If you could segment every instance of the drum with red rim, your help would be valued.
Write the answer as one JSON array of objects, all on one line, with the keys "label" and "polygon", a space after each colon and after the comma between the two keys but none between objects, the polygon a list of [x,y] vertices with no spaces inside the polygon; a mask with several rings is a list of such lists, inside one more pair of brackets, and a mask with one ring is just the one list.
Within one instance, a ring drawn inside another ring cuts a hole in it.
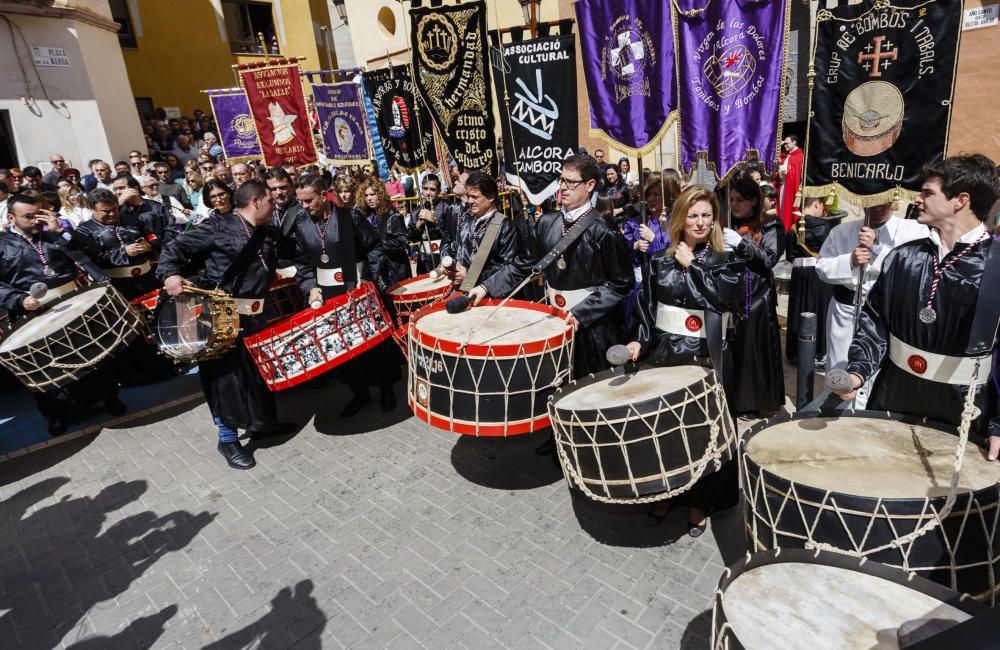
[{"label": "drum with red rim", "polygon": [[500,306],[500,301],[488,300],[478,306],[456,314],[448,314],[443,303],[426,306],[411,317],[408,338],[408,402],[416,416],[435,427],[461,434],[481,436],[504,436],[528,433],[548,426],[547,400],[557,387],[570,379],[574,331],[566,312],[541,304],[512,300]]},{"label": "drum with red rim", "polygon": [[334,368],[380,343],[392,334],[391,322],[373,284],[364,284],[339,296],[329,299],[319,309],[307,309],[244,339],[245,344],[270,390],[280,391],[309,380]]},{"label": "drum with red rim", "polygon": [[155,289],[155,290],[131,300],[130,303],[141,311],[145,310],[151,314],[156,308],[160,293],[162,289]]},{"label": "drum with red rim", "polygon": [[443,298],[451,292],[453,285],[445,274],[432,279],[429,273],[404,280],[390,287],[387,292],[393,303],[398,319],[403,322],[419,309]]}]

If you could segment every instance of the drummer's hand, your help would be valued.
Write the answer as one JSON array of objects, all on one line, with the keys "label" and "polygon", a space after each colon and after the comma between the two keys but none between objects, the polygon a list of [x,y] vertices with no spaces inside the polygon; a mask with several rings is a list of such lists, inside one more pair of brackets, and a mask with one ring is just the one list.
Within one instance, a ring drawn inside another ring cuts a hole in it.
[{"label": "drummer's hand", "polygon": [[425,208],[420,210],[419,215],[419,220],[430,223],[435,223],[436,219],[434,212]]},{"label": "drummer's hand", "polygon": [[636,251],[644,253],[649,249],[650,243],[644,239],[637,239],[633,247]]},{"label": "drummer's hand", "polygon": [[651,243],[655,238],[653,231],[645,224],[640,224],[638,234],[641,239]]},{"label": "drummer's hand", "polygon": [[863,386],[863,381],[860,376],[854,373],[851,373],[852,382],[852,389],[850,392],[843,394],[837,394],[840,399],[844,401],[849,401],[855,399],[858,391]]},{"label": "drummer's hand", "polygon": [[467,270],[462,264],[456,261],[452,268],[449,271],[449,276],[454,284],[461,284],[465,278]]},{"label": "drummer's hand", "polygon": [[164,287],[168,294],[168,295],[176,297],[182,293],[186,282],[182,276],[178,275],[173,275],[166,278],[164,282]]},{"label": "drummer's hand", "polygon": [[321,306],[323,302],[322,291],[319,287],[316,287],[311,289],[309,293],[308,302],[310,306],[318,302]]},{"label": "drummer's hand", "polygon": [[35,311],[41,307],[40,301],[33,297],[29,295],[24,298],[22,302],[22,307],[27,311]]},{"label": "drummer's hand", "polygon": [[473,306],[478,306],[483,299],[488,297],[488,293],[484,287],[481,285],[469,290],[468,297]]},{"label": "drummer's hand", "polygon": [[877,242],[877,236],[874,230],[869,227],[862,227],[859,233],[859,246],[869,249],[873,248]]},{"label": "drummer's hand", "polygon": [[634,342],[629,342],[626,346],[630,352],[632,361],[636,361],[641,351],[641,346],[639,342],[633,341]]},{"label": "drummer's hand", "polygon": [[132,187],[128,187],[119,195],[118,200],[119,205],[122,206],[126,205],[129,201],[140,195],[140,191],[137,189]]},{"label": "drummer's hand", "polygon": [[57,234],[61,233],[63,229],[59,222],[56,214],[49,210],[38,210],[35,214],[37,218],[43,221],[47,231]]},{"label": "drummer's hand", "polygon": [[990,436],[989,439],[989,446],[988,459],[992,461],[997,460],[1000,455],[1000,436]]},{"label": "drummer's hand", "polygon": [[853,267],[858,267],[868,263],[871,258],[871,252],[869,248],[863,246],[859,246],[851,253],[851,263]]},{"label": "drummer's hand", "polygon": [[674,258],[682,267],[687,268],[694,258],[692,250],[687,244],[688,243],[682,241],[678,243],[674,254]]}]

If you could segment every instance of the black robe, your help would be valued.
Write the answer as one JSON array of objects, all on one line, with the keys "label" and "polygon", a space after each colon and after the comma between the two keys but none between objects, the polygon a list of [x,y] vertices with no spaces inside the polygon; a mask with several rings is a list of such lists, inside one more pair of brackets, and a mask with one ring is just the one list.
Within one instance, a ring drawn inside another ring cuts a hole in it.
[{"label": "black robe", "polygon": [[[868,379],[878,370],[867,409],[915,415],[953,424],[959,424],[969,377],[958,377],[964,385],[958,386],[922,379],[898,367],[887,355],[890,335],[920,350],[956,357],[965,355],[987,254],[991,246],[999,245],[991,238],[985,239],[943,272],[932,305],[938,317],[933,324],[923,324],[917,314],[926,305],[934,275],[934,264],[937,259],[937,244],[929,237],[901,245],[889,253],[860,313],[859,326],[850,349],[847,370]],[[977,386],[976,403],[981,413],[973,422],[972,431],[976,433],[1000,435],[1000,420],[997,416],[996,393],[990,382]],[[946,262],[968,247],[968,243],[956,243],[952,251],[944,258]]]},{"label": "black robe", "polygon": [[141,222],[147,232],[155,235],[156,239],[151,243],[158,243],[157,251],[175,238],[177,234],[176,227],[176,220],[171,211],[164,204],[142,197],[140,205],[124,205],[119,207],[120,218],[123,223],[129,223],[134,220]]},{"label": "black robe", "polygon": [[[296,224],[308,217],[301,205],[293,199],[288,205],[281,207],[275,204],[271,221],[271,225],[282,232],[286,220],[294,219]],[[291,227],[287,236],[280,241],[282,245],[279,249],[279,268],[285,268],[295,265],[295,258],[297,254],[296,241],[297,227]]]},{"label": "black robe", "polygon": [[[162,243],[134,214],[126,213],[121,216],[119,224],[113,227],[105,226],[92,219],[86,221],[77,226],[76,231],[91,237],[98,246],[91,256],[101,270],[106,272],[110,269],[140,265],[146,262],[152,263],[161,249]],[[152,270],[139,276],[122,278],[111,278],[112,285],[130,301],[163,286]],[[141,240],[150,241],[153,251],[132,257],[128,256],[124,246]]]},{"label": "black robe", "polygon": [[[436,223],[428,223],[418,229],[417,224],[423,201],[418,204],[411,213],[408,231],[409,242],[418,244],[419,250],[417,257],[417,274],[423,274],[431,271],[439,264],[441,256],[441,250],[454,231],[454,223],[457,219],[456,207],[439,199],[434,202],[433,210],[436,218]],[[435,251],[434,241],[440,242]],[[432,249],[428,253],[427,248]]]},{"label": "black robe", "polygon": [[[779,326],[777,315],[777,298],[772,269],[779,259],[781,228],[772,218],[762,225],[760,242],[756,242],[751,234],[745,234],[735,253],[746,261],[744,276],[744,294],[741,299],[741,318],[737,321],[733,353],[735,374],[737,383],[732,392],[730,406],[735,413],[767,413],[778,410],[784,405],[784,379]],[[743,224],[734,220],[733,229],[738,230]]]},{"label": "black robe", "polygon": [[[32,285],[40,282],[51,289],[73,282],[77,276],[77,266],[68,253],[72,251],[87,254],[97,254],[100,248],[91,238],[67,229],[65,237],[49,232],[41,232],[33,242],[40,245],[49,267],[56,274],[48,278],[44,272],[45,268],[37,252],[20,234],[13,232],[0,232],[0,309],[7,311],[11,325],[31,314],[42,314],[46,308],[30,313],[21,306]],[[37,406],[44,416],[67,415],[72,403],[87,405],[100,400],[115,400],[118,394],[115,363],[111,361],[97,366],[83,378],[66,386],[35,394]]]},{"label": "black robe", "polygon": [[[709,360],[710,354],[707,339],[694,336],[683,336],[661,330],[654,326],[658,304],[729,314],[736,319],[744,298],[744,277],[745,261],[738,254],[708,252],[703,262],[697,257],[706,252],[707,243],[694,248],[695,258],[686,269],[662,251],[649,259],[640,291],[630,339],[640,342],[643,355],[655,364],[674,365],[691,362],[697,358]],[[679,497],[679,502],[708,512],[732,506],[738,497],[735,461],[729,460],[718,471],[702,477],[686,492]],[[718,369],[728,401],[736,383],[733,371],[733,329],[724,332],[722,368]]]},{"label": "black robe", "polygon": [[366,209],[359,209],[359,218],[368,222],[377,232],[380,242],[377,252],[370,257],[364,273],[364,279],[373,281],[382,291],[396,283],[411,277],[409,257],[409,239],[403,216],[391,208],[386,214],[379,215]]},{"label": "black robe", "polygon": [[[156,273],[161,280],[191,268],[192,261],[203,270],[201,276],[193,281],[204,288],[220,288],[236,298],[264,298],[276,276],[280,233],[270,225],[259,226],[267,231],[260,250],[263,261],[254,254],[245,268],[232,279],[221,284],[226,271],[249,241],[238,214],[209,217],[197,227],[177,237],[162,253]],[[212,414],[229,427],[256,430],[266,429],[276,423],[276,408],[274,396],[268,389],[242,339],[266,327],[266,316],[260,314],[251,316],[240,315],[241,334],[232,348],[219,358],[199,362],[199,373],[204,393]],[[252,235],[257,229],[243,221]]]},{"label": "black robe", "polygon": [[[490,288],[489,278],[506,266],[512,263],[521,250],[522,244],[522,237],[513,219],[505,218],[476,283],[486,287],[490,296],[501,295]],[[478,236],[474,230],[475,219],[470,212],[466,211],[461,214],[457,223],[454,238],[450,238],[442,245],[442,256],[448,255],[468,270],[471,266],[473,255],[473,243],[481,243],[488,227],[483,226]]]},{"label": "black robe", "polygon": [[[786,347],[786,356],[791,362],[796,362],[800,316],[802,312],[816,313],[817,323],[816,358],[823,358],[826,353],[826,326],[828,306],[833,294],[833,287],[819,279],[815,266],[793,266],[788,291],[789,298],[787,316]],[[815,260],[823,244],[834,227],[839,224],[839,220],[804,215],[799,218],[805,220],[805,245],[817,255],[813,255],[800,244],[797,236],[798,222],[785,234],[785,258],[792,263],[798,258]]]},{"label": "black robe", "polygon": [[[620,233],[611,229],[604,219],[598,218],[571,244],[564,254],[567,269],[560,269],[555,261],[542,271],[546,282],[552,289],[568,291],[596,287],[596,291],[570,310],[579,323],[574,345],[574,376],[581,377],[607,369],[606,354],[608,347],[624,342],[626,333],[623,301],[631,294],[635,281],[627,245]],[[563,215],[562,211],[543,214],[537,221],[526,246],[515,262],[481,283],[491,297],[505,297],[529,275],[533,266],[553,248],[563,235]]]}]

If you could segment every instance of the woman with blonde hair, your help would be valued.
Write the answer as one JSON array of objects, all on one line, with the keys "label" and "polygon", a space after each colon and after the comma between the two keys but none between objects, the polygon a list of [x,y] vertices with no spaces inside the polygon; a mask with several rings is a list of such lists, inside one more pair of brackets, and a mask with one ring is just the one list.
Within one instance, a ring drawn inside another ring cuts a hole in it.
[{"label": "woman with blonde hair", "polygon": [[[683,191],[675,202],[668,225],[671,244],[666,250],[650,258],[640,293],[632,328],[632,341],[627,345],[634,359],[642,357],[657,365],[671,365],[712,362],[727,395],[735,384],[731,356],[733,337],[731,327],[741,307],[744,260],[737,254],[727,250],[722,225],[719,221],[719,204],[714,192],[695,185]],[[735,467],[732,460],[715,473],[704,477],[677,500],[689,506],[688,532],[693,538],[704,533],[707,513],[736,503]],[[649,511],[649,515],[660,522],[672,506],[672,502],[660,502]],[[721,359],[711,359],[709,336],[720,336]]]},{"label": "woman with blonde hair", "polygon": [[86,205],[85,197],[82,189],[77,186],[71,184],[59,188],[58,194],[61,206],[59,216],[69,222],[73,228],[92,217],[92,212]]}]

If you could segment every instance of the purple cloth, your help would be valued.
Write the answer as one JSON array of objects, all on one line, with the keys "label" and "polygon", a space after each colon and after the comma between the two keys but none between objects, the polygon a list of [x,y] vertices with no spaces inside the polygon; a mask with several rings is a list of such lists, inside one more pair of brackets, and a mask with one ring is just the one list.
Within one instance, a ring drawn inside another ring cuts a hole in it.
[{"label": "purple cloth", "polygon": [[348,82],[337,84],[311,84],[327,159],[338,164],[350,164],[365,163],[370,160],[368,148],[368,137],[365,114],[357,84]]},{"label": "purple cloth", "polygon": [[580,43],[589,99],[592,129],[603,132],[615,146],[629,150],[649,150],[661,140],[670,115],[676,109],[674,51],[673,35],[670,27],[670,3],[662,0],[623,0],[613,3],[602,0],[579,0],[574,6],[579,27]]},{"label": "purple cloth", "polygon": [[785,0],[767,0],[706,3],[702,0],[678,0],[679,10],[686,11],[708,6],[703,13],[688,17],[676,13],[677,51],[679,73],[679,111],[684,118],[681,122],[681,160],[685,169],[692,169],[699,152],[705,152],[720,177],[724,177],[753,150],[757,152],[768,173],[772,173],[776,162],[780,104],[784,96],[782,83],[784,38],[787,20]]},{"label": "purple cloth", "polygon": [[[649,219],[648,226],[654,233],[654,238],[646,252],[646,256],[650,256],[668,247],[670,242],[668,232],[661,230],[661,222],[659,218]],[[639,233],[640,221],[637,219],[631,219],[625,223],[623,235],[629,243],[629,249],[633,250],[634,243],[639,239]],[[639,252],[633,252],[633,261],[634,265],[638,266],[640,262]]]},{"label": "purple cloth", "polygon": [[209,91],[209,98],[218,128],[218,135],[227,160],[231,162],[247,158],[260,158],[261,152],[253,120],[245,93],[242,89],[223,89],[225,90]]}]

